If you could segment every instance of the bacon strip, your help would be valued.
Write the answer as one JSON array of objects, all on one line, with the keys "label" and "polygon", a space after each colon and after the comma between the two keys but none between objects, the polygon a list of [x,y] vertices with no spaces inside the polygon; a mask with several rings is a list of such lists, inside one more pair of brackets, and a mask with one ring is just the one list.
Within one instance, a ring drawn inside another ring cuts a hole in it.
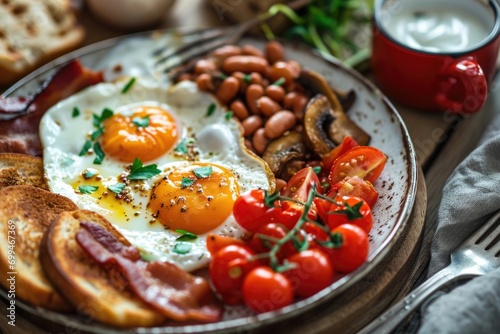
[{"label": "bacon strip", "polygon": [[[101,72],[95,72],[83,67],[78,60],[73,60],[60,69],[52,78],[48,80],[37,94],[28,102],[22,98],[0,98],[0,106],[1,114],[10,116],[8,120],[0,121],[0,152],[8,152],[29,154],[37,156],[42,156],[42,150],[38,131],[40,120],[44,113],[52,106],[58,102],[88,86],[96,84],[103,81],[103,77]],[[16,114],[21,116],[13,118]]]},{"label": "bacon strip", "polygon": [[167,262],[147,262],[129,257],[132,247],[138,252],[136,247],[123,245],[116,237],[100,225],[89,222],[81,222],[81,228],[76,235],[76,240],[85,251],[99,264],[106,267],[112,266],[122,273],[130,285],[132,291],[149,306],[168,317],[176,321],[185,321],[192,320],[206,322],[220,321],[222,314],[222,309],[206,280],[192,275],[172,264]]}]

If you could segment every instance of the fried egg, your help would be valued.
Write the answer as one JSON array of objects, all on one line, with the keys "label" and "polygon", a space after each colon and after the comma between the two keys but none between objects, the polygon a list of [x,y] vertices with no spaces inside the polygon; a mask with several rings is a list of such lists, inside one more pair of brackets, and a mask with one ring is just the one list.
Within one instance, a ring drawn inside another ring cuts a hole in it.
[{"label": "fried egg", "polygon": [[247,151],[244,147],[238,123],[210,94],[199,92],[195,83],[185,81],[173,86],[163,87],[155,83],[137,79],[94,85],[62,101],[46,112],[40,123],[40,135],[44,151],[44,169],[51,191],[71,198],[80,208],[94,211],[109,219],[130,242],[139,248],[144,259],[170,261],[189,272],[207,266],[210,256],[206,249],[206,235],[211,232],[240,238],[245,232],[235,221],[232,212],[234,202],[241,192],[258,188],[274,190],[273,174],[262,160]]}]

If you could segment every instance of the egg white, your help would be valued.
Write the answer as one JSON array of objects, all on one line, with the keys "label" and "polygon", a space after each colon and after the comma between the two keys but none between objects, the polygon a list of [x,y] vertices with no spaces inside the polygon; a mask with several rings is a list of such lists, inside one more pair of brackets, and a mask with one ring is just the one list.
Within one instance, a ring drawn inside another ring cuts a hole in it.
[{"label": "egg white", "polygon": [[[174,86],[164,87],[152,82],[138,79],[129,91],[123,95],[122,90],[128,80],[111,83],[103,83],[88,88],[62,101],[47,111],[40,123],[40,136],[44,150],[44,169],[51,191],[71,198],[80,208],[98,212],[112,222],[129,241],[140,249],[143,257],[149,260],[169,261],[188,271],[192,271],[207,266],[210,256],[206,249],[206,234],[198,236],[196,240],[190,241],[191,249],[187,254],[178,254],[172,250],[180,234],[167,229],[155,219],[148,207],[152,186],[177,167],[189,165],[193,160],[223,166],[235,175],[241,192],[256,188],[269,189],[274,186],[271,172],[262,160],[252,155],[243,147],[238,123],[227,116],[226,112],[210,94],[199,92],[195,83],[184,81]],[[99,186],[99,193],[120,181],[120,175],[131,165],[106,156],[100,165],[93,164],[95,154],[90,153],[80,156],[79,154],[88,135],[95,130],[92,120],[93,114],[100,115],[105,107],[120,113],[134,105],[159,106],[172,114],[176,121],[179,134],[179,142],[186,140],[192,143],[191,155],[180,155],[172,149],[156,159],[144,163],[144,165],[157,164],[162,173],[148,180],[130,183],[128,201],[116,201],[113,193],[101,194],[99,199],[92,195],[79,193],[76,186],[81,183]],[[241,237],[245,232],[230,215],[219,227],[209,232],[237,237]],[[83,182],[82,172],[89,168],[97,169],[100,175]],[[208,116],[207,109],[212,103],[216,109]],[[76,106],[81,114],[75,117],[72,112]]]}]

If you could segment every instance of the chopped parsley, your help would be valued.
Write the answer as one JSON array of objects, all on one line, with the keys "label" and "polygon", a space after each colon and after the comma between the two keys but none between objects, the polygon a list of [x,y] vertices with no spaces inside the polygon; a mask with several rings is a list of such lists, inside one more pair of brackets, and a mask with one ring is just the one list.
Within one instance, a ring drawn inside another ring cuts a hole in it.
[{"label": "chopped parsley", "polygon": [[186,254],[190,252],[192,248],[192,244],[188,243],[180,242],[181,243],[176,243],[173,248],[173,252],[179,254]]},{"label": "chopped parsley", "polygon": [[96,155],[96,156],[93,162],[95,164],[101,164],[105,156],[104,152],[103,152],[101,147],[99,143],[97,141],[95,144],[94,142],[93,148]]},{"label": "chopped parsley", "polygon": [[286,81],[284,77],[282,77],[280,78],[273,83],[272,84],[272,85],[279,86],[283,85]]},{"label": "chopped parsley", "polygon": [[187,177],[183,177],[181,181],[181,186],[180,184],[181,189],[183,189],[188,187],[194,184],[195,180],[192,179]]},{"label": "chopped parsley", "polygon": [[91,134],[91,140],[94,141],[98,138],[103,134],[104,130],[101,126],[100,128],[99,128]]},{"label": "chopped parsley", "polygon": [[197,239],[197,235],[187,231],[179,229],[177,229],[176,232],[182,234],[182,235],[177,238],[176,237],[176,241],[188,241]]},{"label": "chopped parsley", "polygon": [[80,111],[78,107],[74,107],[72,113],[72,117],[75,118],[79,116],[80,115]]},{"label": "chopped parsley", "polygon": [[99,188],[99,186],[85,185],[77,187],[82,194],[90,194],[98,190]]},{"label": "chopped parsley", "polygon": [[205,167],[201,167],[193,169],[193,171],[194,175],[198,178],[208,178],[213,172],[212,166],[203,166]]},{"label": "chopped parsley", "polygon": [[321,173],[322,168],[320,167],[322,166],[316,166],[312,168],[314,169],[313,170],[315,174],[317,174]]},{"label": "chopped parsley", "polygon": [[246,83],[250,83],[251,79],[251,75],[249,74],[245,74],[243,78],[243,81]]},{"label": "chopped parsley", "polygon": [[188,153],[188,149],[187,145],[188,141],[187,138],[183,138],[179,144],[174,148],[174,151],[179,153],[186,154]]},{"label": "chopped parsley", "polygon": [[108,190],[112,191],[113,193],[120,194],[124,189],[125,188],[125,184],[123,183],[117,183],[108,187]]},{"label": "chopped parsley", "polygon": [[233,112],[231,111],[229,111],[225,113],[225,118],[226,120],[230,120],[233,115]]},{"label": "chopped parsley", "polygon": [[215,111],[216,107],[215,103],[211,103],[208,108],[207,110],[206,117],[212,116]]},{"label": "chopped parsley", "polygon": [[127,93],[132,87],[134,84],[136,80],[136,78],[134,77],[132,77],[123,88],[121,92],[123,94]]},{"label": "chopped parsley", "polygon": [[128,179],[131,180],[145,180],[150,178],[162,172],[158,169],[156,164],[146,165],[148,166],[143,166],[143,165],[142,161],[137,158],[136,157],[131,168],[130,174],[128,175]]},{"label": "chopped parsley", "polygon": [[150,118],[149,116],[146,116],[142,118],[137,116],[132,119],[132,123],[138,127],[140,127],[144,128],[149,126]]},{"label": "chopped parsley", "polygon": [[92,146],[92,142],[88,140],[86,140],[80,152],[79,151],[79,156],[83,156],[87,154],[87,153]]},{"label": "chopped parsley", "polygon": [[92,168],[88,168],[84,171],[83,175],[85,179],[88,179],[93,177],[94,176],[98,174],[98,171]]}]

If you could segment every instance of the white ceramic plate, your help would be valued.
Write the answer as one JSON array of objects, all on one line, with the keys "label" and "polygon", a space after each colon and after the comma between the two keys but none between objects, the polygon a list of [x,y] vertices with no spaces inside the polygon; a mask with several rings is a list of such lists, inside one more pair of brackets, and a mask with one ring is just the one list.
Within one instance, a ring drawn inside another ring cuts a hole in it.
[{"label": "white ceramic plate", "polygon": [[[140,333],[200,333],[229,332],[254,329],[276,323],[302,314],[331,300],[365,276],[386,256],[393,245],[396,238],[408,221],[414,203],[417,180],[417,163],[409,135],[401,118],[395,109],[378,89],[357,72],[345,67],[335,59],[318,53],[307,47],[286,44],[287,58],[299,61],[304,67],[312,69],[324,75],[332,87],[342,90],[355,90],[357,98],[349,113],[350,117],[372,136],[372,140],[370,144],[382,150],[388,157],[387,165],[375,185],[380,194],[379,200],[373,209],[374,215],[374,227],[370,235],[370,250],[368,259],[364,265],[355,271],[336,280],[330,287],[311,297],[277,311],[253,316],[234,317],[226,314],[226,320],[214,324],[185,326],[170,326],[134,329]],[[103,70],[107,80],[112,80],[116,74],[111,69],[119,63],[123,68],[122,74],[141,76],[163,80],[164,76],[154,69],[155,58],[151,54],[160,47],[178,45],[185,42],[174,30],[160,32],[150,32],[131,35],[102,42],[77,50],[50,63],[31,74],[9,89],[4,95],[24,95],[34,93],[43,81],[56,71],[59,66],[72,59],[79,58],[84,65],[93,69]],[[124,333],[122,331],[107,327],[80,316],[61,314],[30,306],[18,301],[17,305],[31,314],[58,324],[85,331],[100,333]],[[262,50],[265,42],[260,40],[248,39],[241,43],[250,43]],[[3,290],[1,295],[6,296]]]}]

